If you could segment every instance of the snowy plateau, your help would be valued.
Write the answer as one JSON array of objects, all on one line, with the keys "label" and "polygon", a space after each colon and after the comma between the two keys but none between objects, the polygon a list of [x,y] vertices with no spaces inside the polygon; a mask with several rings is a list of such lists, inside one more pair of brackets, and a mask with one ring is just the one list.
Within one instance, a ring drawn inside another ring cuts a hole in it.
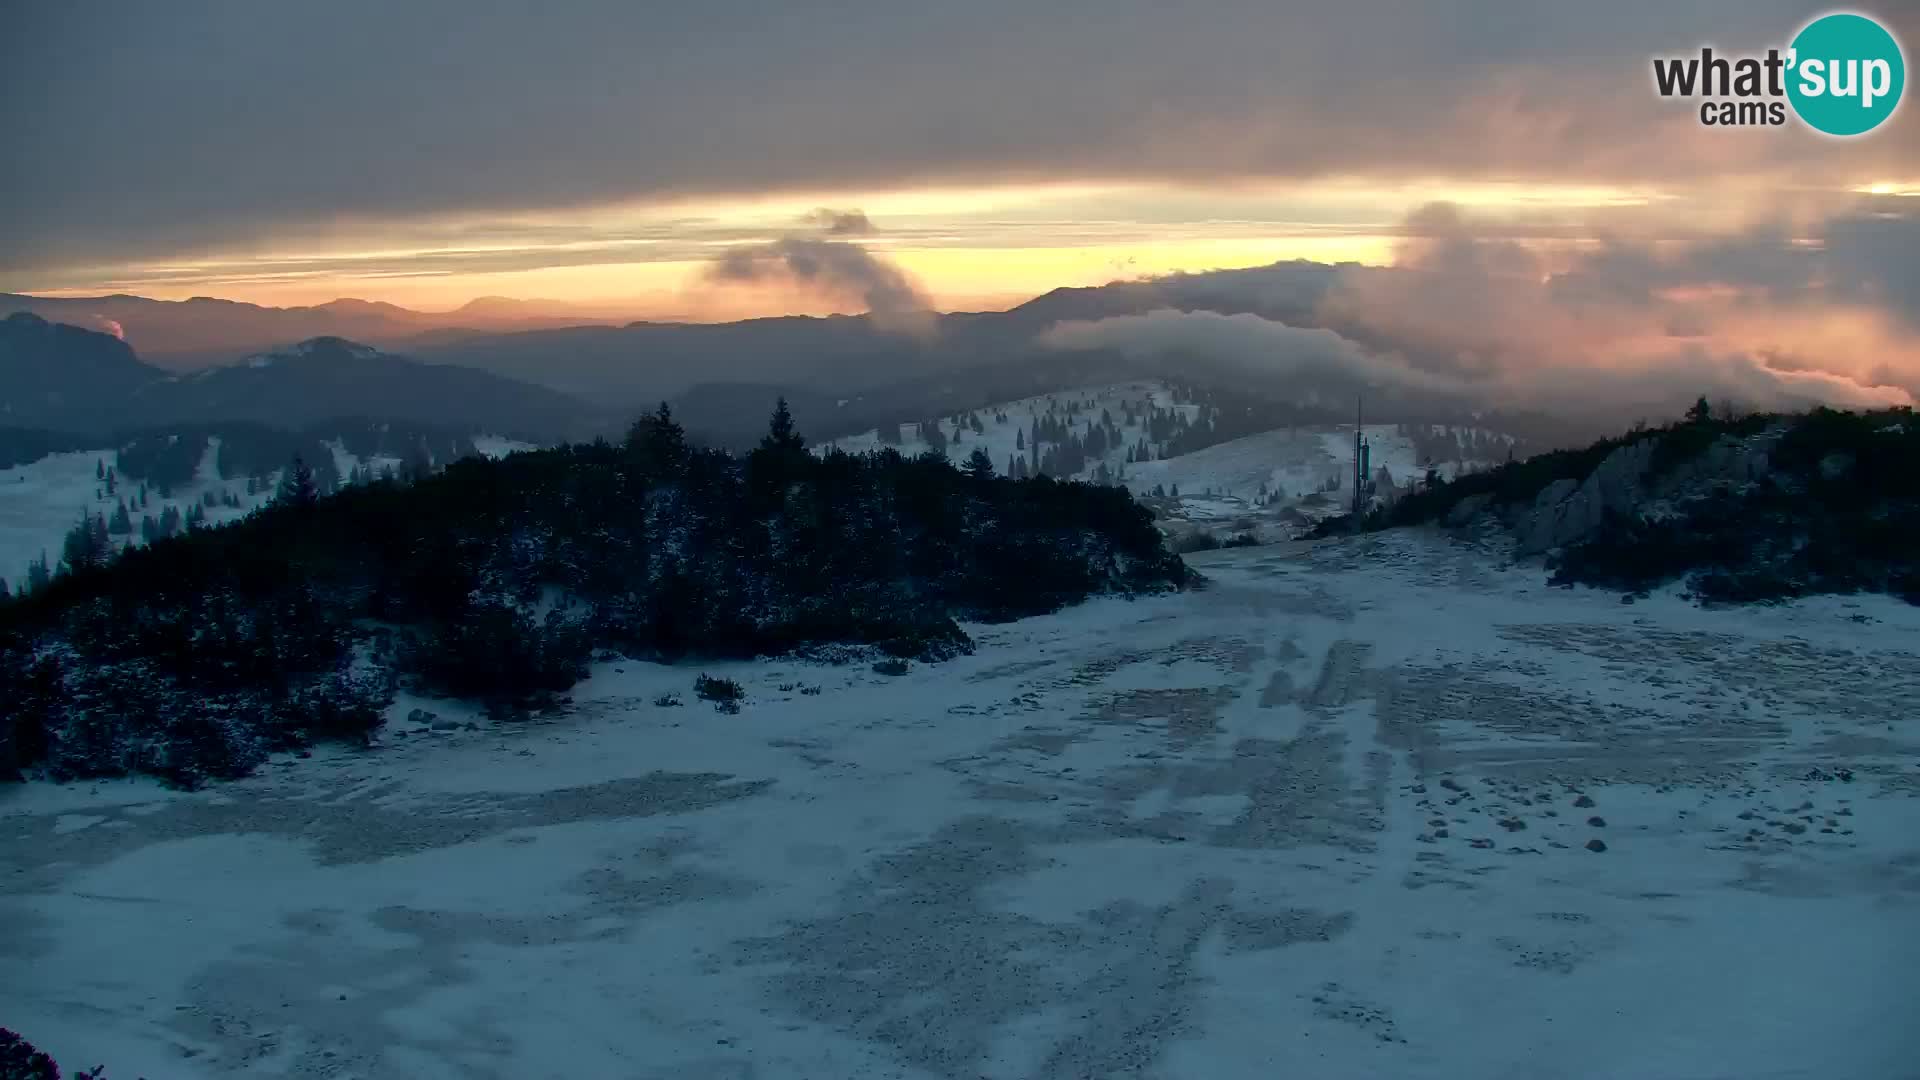
[{"label": "snowy plateau", "polygon": [[[602,663],[555,717],[499,726],[452,703],[402,697],[371,750],[325,749],[192,794],[141,781],[12,785],[0,793],[0,946],[15,977],[0,987],[0,1017],[66,1064],[107,1064],[110,1077],[857,1078],[1606,1078],[1610,1080],[1892,1080],[1920,1075],[1920,753],[1911,704],[1920,694],[1920,610],[1877,595],[1710,611],[1663,592],[1629,606],[1612,593],[1544,588],[1540,571],[1424,532],[1398,532],[1195,555],[1207,588],[1147,600],[1104,600],[1012,624],[974,627],[976,654],[898,675],[774,660],[696,666]],[[688,693],[701,671],[739,680],[745,705],[725,716]]]}]

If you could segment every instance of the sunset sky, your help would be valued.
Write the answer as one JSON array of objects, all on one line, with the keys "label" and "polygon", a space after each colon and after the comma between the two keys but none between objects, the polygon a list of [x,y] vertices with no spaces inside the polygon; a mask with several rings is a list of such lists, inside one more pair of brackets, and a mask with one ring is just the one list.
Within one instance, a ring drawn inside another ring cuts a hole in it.
[{"label": "sunset sky", "polygon": [[[715,261],[798,235],[857,245],[898,270],[938,308],[1002,307],[1059,285],[1302,259],[1390,264],[1405,251],[1419,207],[1452,202],[1486,235],[1524,243],[1552,269],[1594,243],[1697,246],[1756,236],[1815,244],[1832,221],[1878,220],[1911,236],[1920,206],[1920,129],[1910,105],[1874,135],[1841,142],[1803,128],[1703,129],[1692,108],[1652,93],[1649,57],[1716,47],[1758,51],[1783,43],[1821,7],[1771,1],[1523,5],[1484,3],[1172,4],[561,4],[535,5],[196,3],[41,5],[11,16],[0,93],[12,105],[0,198],[0,290],[69,295],[115,292],[297,304],[349,296],[443,309],[486,294],[543,299],[636,316],[701,318],[862,308],[861,297],[810,282],[716,276]],[[1909,42],[1920,41],[1920,7],[1906,2],[1872,11]],[[865,215],[858,233],[828,233],[819,208]]]}]

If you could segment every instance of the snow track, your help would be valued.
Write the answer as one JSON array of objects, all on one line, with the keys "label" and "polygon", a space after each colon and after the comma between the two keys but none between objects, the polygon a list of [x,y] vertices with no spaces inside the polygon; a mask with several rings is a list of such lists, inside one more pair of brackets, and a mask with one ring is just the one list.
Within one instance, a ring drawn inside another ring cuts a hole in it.
[{"label": "snow track", "polygon": [[[978,654],[897,677],[777,661],[684,668],[606,664],[575,692],[572,713],[544,723],[450,731],[397,719],[418,706],[469,719],[449,704],[404,700],[375,752],[324,751],[204,793],[167,793],[145,782],[10,788],[0,808],[0,950],[19,977],[0,987],[0,1017],[60,1058],[129,1076],[456,1077],[1429,1077],[1875,1080],[1915,1075],[1911,1004],[1920,990],[1920,740],[1909,705],[1920,693],[1920,610],[1869,597],[1722,612],[1559,589],[1424,535],[1388,534],[1314,547],[1201,555],[1210,588],[1154,601],[1100,601],[1047,618],[978,629]],[[742,680],[749,700],[739,715],[717,715],[687,692],[700,669]],[[688,706],[652,705],[668,689]]]}]

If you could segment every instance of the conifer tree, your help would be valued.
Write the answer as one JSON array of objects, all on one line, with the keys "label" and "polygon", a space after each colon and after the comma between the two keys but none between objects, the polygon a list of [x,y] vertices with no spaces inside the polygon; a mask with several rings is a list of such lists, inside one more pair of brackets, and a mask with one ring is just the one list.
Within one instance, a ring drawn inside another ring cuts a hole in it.
[{"label": "conifer tree", "polygon": [[297,453],[282,478],[276,501],[282,505],[299,506],[310,506],[318,501],[319,494],[315,485],[312,470]]},{"label": "conifer tree", "polygon": [[112,549],[105,518],[99,515],[83,514],[80,520],[67,534],[63,542],[62,569],[69,574],[99,568],[109,560]]},{"label": "conifer tree", "polygon": [[684,430],[673,418],[668,403],[663,400],[656,412],[639,418],[629,428],[626,439],[628,455],[648,473],[658,475],[678,472],[686,463],[689,452]]},{"label": "conifer tree", "polygon": [[776,407],[770,418],[769,433],[762,440],[760,445],[764,449],[779,451],[797,451],[805,449],[805,440],[796,432],[792,415],[786,399],[782,396],[776,400]]},{"label": "conifer tree", "polygon": [[49,583],[51,576],[46,552],[43,550],[39,556],[29,564],[26,591],[37,591],[43,588]]}]

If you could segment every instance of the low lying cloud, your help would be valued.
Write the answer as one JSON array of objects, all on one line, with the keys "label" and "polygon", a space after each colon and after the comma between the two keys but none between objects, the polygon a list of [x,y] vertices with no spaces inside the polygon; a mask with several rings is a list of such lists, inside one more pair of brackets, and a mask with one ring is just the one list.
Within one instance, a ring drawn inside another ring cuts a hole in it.
[{"label": "low lying cloud", "polygon": [[98,314],[87,317],[88,328],[98,330],[109,334],[123,341],[127,338],[123,326],[118,321]]},{"label": "low lying cloud", "polygon": [[1169,280],[1182,308],[1219,307],[1242,314],[1171,311],[1057,326],[1041,339],[1055,346],[1100,345],[1140,353],[1188,353],[1265,372],[1338,371],[1378,384],[1462,394],[1482,406],[1537,408],[1572,415],[1674,415],[1700,393],[1754,407],[1789,408],[1819,403],[1853,406],[1911,404],[1920,393],[1920,210],[1870,198],[1804,232],[1764,224],[1730,236],[1675,243],[1605,239],[1576,245],[1531,243],[1444,203],[1423,207],[1405,220],[1393,266],[1294,264]]},{"label": "low lying cloud", "polygon": [[1261,374],[1349,375],[1375,382],[1423,390],[1461,391],[1467,388],[1457,380],[1413,368],[1392,355],[1374,353],[1330,330],[1292,326],[1251,313],[1222,314],[1217,312],[1162,309],[1140,315],[1057,323],[1040,336],[1041,345],[1064,349],[1112,349],[1134,358],[1183,353]]},{"label": "low lying cloud", "polygon": [[935,326],[931,301],[918,282],[900,268],[855,242],[830,237],[868,234],[877,231],[864,212],[821,209],[808,214],[806,220],[821,227],[825,235],[793,233],[765,243],[740,245],[724,250],[706,269],[702,280],[716,285],[766,287],[804,295],[833,304],[852,304],[862,306],[879,327],[918,337],[932,334]]}]

